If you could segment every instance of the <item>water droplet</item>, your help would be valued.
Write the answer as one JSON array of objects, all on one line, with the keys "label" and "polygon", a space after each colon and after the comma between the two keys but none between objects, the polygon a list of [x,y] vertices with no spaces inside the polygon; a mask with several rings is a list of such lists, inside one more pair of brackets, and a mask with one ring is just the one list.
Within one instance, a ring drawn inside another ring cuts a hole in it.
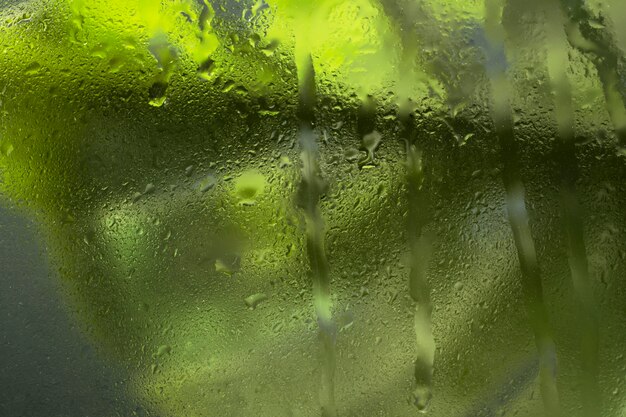
[{"label": "water droplet", "polygon": [[156,189],[156,188],[153,183],[149,183],[148,185],[147,183],[145,190],[144,189],[144,194],[149,194],[153,193]]},{"label": "water droplet", "polygon": [[274,54],[280,43],[278,40],[272,40],[269,44],[262,48],[261,51],[265,56],[271,56]]},{"label": "water droplet", "polygon": [[109,68],[108,71],[111,73],[116,73],[123,67],[124,63],[123,59],[119,57],[114,57],[109,60],[108,64]]},{"label": "water droplet", "polygon": [[255,309],[257,305],[268,298],[266,294],[262,293],[258,293],[248,296],[245,300],[245,304],[251,309]]},{"label": "water droplet", "polygon": [[593,19],[589,19],[588,22],[589,26],[595,29],[604,29],[605,27],[603,23],[597,20]]},{"label": "water droplet", "polygon": [[281,169],[284,168],[291,166],[291,162],[290,158],[284,155],[280,157],[279,166]]},{"label": "water droplet", "polygon": [[362,141],[362,148],[368,153],[365,157],[359,161],[359,165],[363,168],[375,167],[374,166],[375,151],[380,144],[382,137],[380,133],[374,130],[370,133],[363,136]]},{"label": "water droplet", "polygon": [[33,62],[27,66],[24,71],[26,75],[34,75],[38,73],[41,70],[42,66],[37,62]]},{"label": "water droplet", "polygon": [[373,156],[374,151],[377,149],[381,142],[382,136],[379,132],[374,130],[372,133],[367,134],[363,137],[362,142],[363,147],[367,152]]},{"label": "water droplet", "polygon": [[197,186],[200,192],[205,192],[213,188],[217,182],[216,178],[211,175],[209,175],[200,181],[199,181]]},{"label": "water droplet", "polygon": [[156,356],[159,357],[163,356],[163,355],[171,353],[172,348],[168,345],[161,345],[157,350]]},{"label": "water droplet", "polygon": [[428,406],[432,397],[432,393],[429,387],[423,386],[416,388],[413,393],[413,403],[421,413],[427,413]]},{"label": "water droplet", "polygon": [[468,140],[472,138],[474,135],[474,133],[469,133],[465,135],[464,135],[462,139],[459,142],[459,146],[462,146],[466,144]]},{"label": "water droplet", "polygon": [[355,161],[362,155],[361,151],[358,150],[354,148],[350,148],[346,150],[344,155],[345,155],[346,160],[351,162]]},{"label": "water droplet", "polygon": [[265,177],[261,174],[255,171],[246,171],[235,181],[235,194],[239,199],[239,203],[243,205],[253,205],[256,203],[256,199],[261,195],[265,187]]},{"label": "water droplet", "polygon": [[6,144],[2,144],[0,147],[0,152],[3,156],[7,157],[13,152],[14,148],[13,144],[7,143]]},{"label": "water droplet", "polygon": [[199,67],[197,72],[199,77],[204,80],[211,80],[212,77],[214,73],[215,67],[215,61],[209,58],[208,58],[204,61],[203,61]]},{"label": "water droplet", "polygon": [[155,107],[161,107],[166,101],[166,92],[168,84],[164,82],[156,82],[152,84],[149,90],[149,98],[150,96],[149,104]]},{"label": "water droplet", "polygon": [[239,269],[240,259],[237,255],[233,255],[229,257],[220,258],[216,259],[215,264],[215,268],[216,272],[225,274],[230,276]]}]

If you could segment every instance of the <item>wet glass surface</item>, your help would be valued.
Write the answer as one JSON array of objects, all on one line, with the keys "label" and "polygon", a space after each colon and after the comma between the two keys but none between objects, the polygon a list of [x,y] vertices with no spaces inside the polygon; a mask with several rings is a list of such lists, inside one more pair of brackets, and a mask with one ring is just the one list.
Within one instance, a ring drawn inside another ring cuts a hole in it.
[{"label": "wet glass surface", "polygon": [[[41,371],[55,382],[42,385],[38,399],[59,396],[79,407],[53,413],[183,416],[541,416],[622,417],[626,411],[626,189],[626,10],[620,1],[572,0],[364,0],[274,1],[140,0],[127,1],[47,0],[4,3],[0,15],[0,199],[3,209],[2,263],[6,357],[14,358],[2,365],[3,385],[13,385],[1,404],[11,417],[27,404],[25,382]],[[54,366],[39,361],[50,343]],[[28,250],[46,255],[31,263]],[[79,382],[93,374],[99,383]]]}]

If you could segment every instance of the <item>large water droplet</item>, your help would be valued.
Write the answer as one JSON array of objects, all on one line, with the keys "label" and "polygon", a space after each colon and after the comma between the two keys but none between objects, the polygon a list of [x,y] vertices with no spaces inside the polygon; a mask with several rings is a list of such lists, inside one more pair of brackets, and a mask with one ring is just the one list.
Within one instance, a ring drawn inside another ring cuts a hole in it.
[{"label": "large water droplet", "polygon": [[256,204],[256,200],[262,193],[265,187],[266,180],[263,175],[255,171],[246,171],[235,181],[235,193],[239,200],[239,203],[243,205],[252,205]]},{"label": "large water droplet", "polygon": [[258,304],[264,301],[268,298],[266,294],[262,293],[258,293],[249,296],[244,300],[246,305],[251,309],[255,309]]}]

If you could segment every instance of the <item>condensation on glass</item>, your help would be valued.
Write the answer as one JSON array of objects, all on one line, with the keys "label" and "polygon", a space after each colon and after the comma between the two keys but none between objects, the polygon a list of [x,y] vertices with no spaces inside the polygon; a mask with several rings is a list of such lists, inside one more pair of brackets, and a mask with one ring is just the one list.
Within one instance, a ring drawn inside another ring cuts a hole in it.
[{"label": "condensation on glass", "polygon": [[44,0],[7,3],[0,14],[0,185],[2,193],[37,220],[64,288],[68,309],[103,357],[126,367],[129,392],[157,416],[341,417],[346,416],[537,416],[624,417],[626,406],[626,9],[620,0],[259,0],[255,1],[161,0]]}]

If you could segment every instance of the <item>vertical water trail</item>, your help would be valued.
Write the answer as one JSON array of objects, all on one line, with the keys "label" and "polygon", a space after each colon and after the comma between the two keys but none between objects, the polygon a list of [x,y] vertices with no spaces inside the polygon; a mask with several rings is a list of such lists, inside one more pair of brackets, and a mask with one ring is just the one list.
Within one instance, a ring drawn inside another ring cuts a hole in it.
[{"label": "vertical water trail", "polygon": [[398,118],[401,128],[401,136],[406,142],[406,166],[407,196],[409,208],[407,227],[407,235],[411,257],[409,273],[409,293],[415,305],[414,323],[415,341],[415,357],[414,368],[415,388],[413,392],[413,402],[420,412],[426,412],[432,397],[433,372],[436,346],[432,328],[432,312],[433,308],[430,295],[430,288],[427,277],[427,268],[432,246],[431,241],[423,230],[430,217],[428,195],[424,187],[424,176],[422,152],[417,143],[410,98],[406,92],[410,91],[413,84],[420,81],[416,69],[416,61],[419,55],[419,40],[416,33],[416,26],[420,20],[420,6],[418,2],[407,0],[380,0],[385,13],[392,20],[402,42],[402,55],[399,67],[398,101],[399,107]]},{"label": "vertical water trail", "polygon": [[322,417],[336,417],[336,409],[334,393],[335,351],[336,328],[332,318],[332,306],[330,284],[330,273],[324,245],[324,222],[319,207],[319,199],[326,189],[326,183],[320,174],[318,146],[313,128],[316,97],[314,68],[308,46],[307,31],[296,42],[296,60],[299,84],[299,99],[297,115],[299,122],[299,137],[301,149],[302,175],[297,197],[299,207],[303,210],[306,224],[306,236],[308,260],[312,278],[314,306],[319,327],[319,333],[321,361],[321,372],[320,399],[322,410]]},{"label": "vertical water trail", "polygon": [[538,350],[540,369],[540,388],[546,416],[555,417],[560,416],[560,409],[556,381],[556,353],[547,311],[544,303],[540,272],[533,238],[531,233],[525,199],[525,190],[519,170],[517,145],[514,137],[512,113],[510,105],[511,99],[510,88],[506,75],[506,62],[503,62],[505,33],[501,23],[502,5],[500,0],[485,0],[485,27],[490,43],[487,52],[487,71],[490,79],[492,100],[491,111],[496,132],[500,144],[503,167],[502,174],[505,189],[507,214],[517,250],[521,273],[521,283],[528,316]]},{"label": "vertical water trail", "polygon": [[432,382],[435,352],[436,348],[432,327],[431,317],[433,308],[430,295],[430,288],[427,277],[427,267],[431,252],[431,242],[428,236],[423,230],[429,219],[429,206],[428,197],[424,187],[424,174],[421,150],[414,143],[413,126],[408,115],[402,115],[401,119],[407,139],[407,158],[406,162],[407,194],[409,209],[407,231],[411,257],[409,276],[409,291],[411,298],[415,304],[414,327],[416,342],[416,356],[414,367],[415,389],[413,393],[413,402],[420,411],[425,412],[432,397]]},{"label": "vertical water trail", "polygon": [[583,364],[582,399],[584,415],[588,417],[599,415],[601,408],[600,393],[598,383],[599,340],[598,321],[588,269],[588,264],[583,232],[583,224],[580,204],[577,197],[576,184],[579,175],[575,152],[574,123],[574,112],[571,94],[571,88],[566,72],[568,57],[565,35],[565,20],[557,0],[552,0],[544,4],[546,11],[547,63],[551,88],[554,94],[556,118],[559,138],[556,148],[556,156],[561,172],[560,198],[563,224],[568,252],[568,261],[576,297],[581,309],[579,313]]}]

